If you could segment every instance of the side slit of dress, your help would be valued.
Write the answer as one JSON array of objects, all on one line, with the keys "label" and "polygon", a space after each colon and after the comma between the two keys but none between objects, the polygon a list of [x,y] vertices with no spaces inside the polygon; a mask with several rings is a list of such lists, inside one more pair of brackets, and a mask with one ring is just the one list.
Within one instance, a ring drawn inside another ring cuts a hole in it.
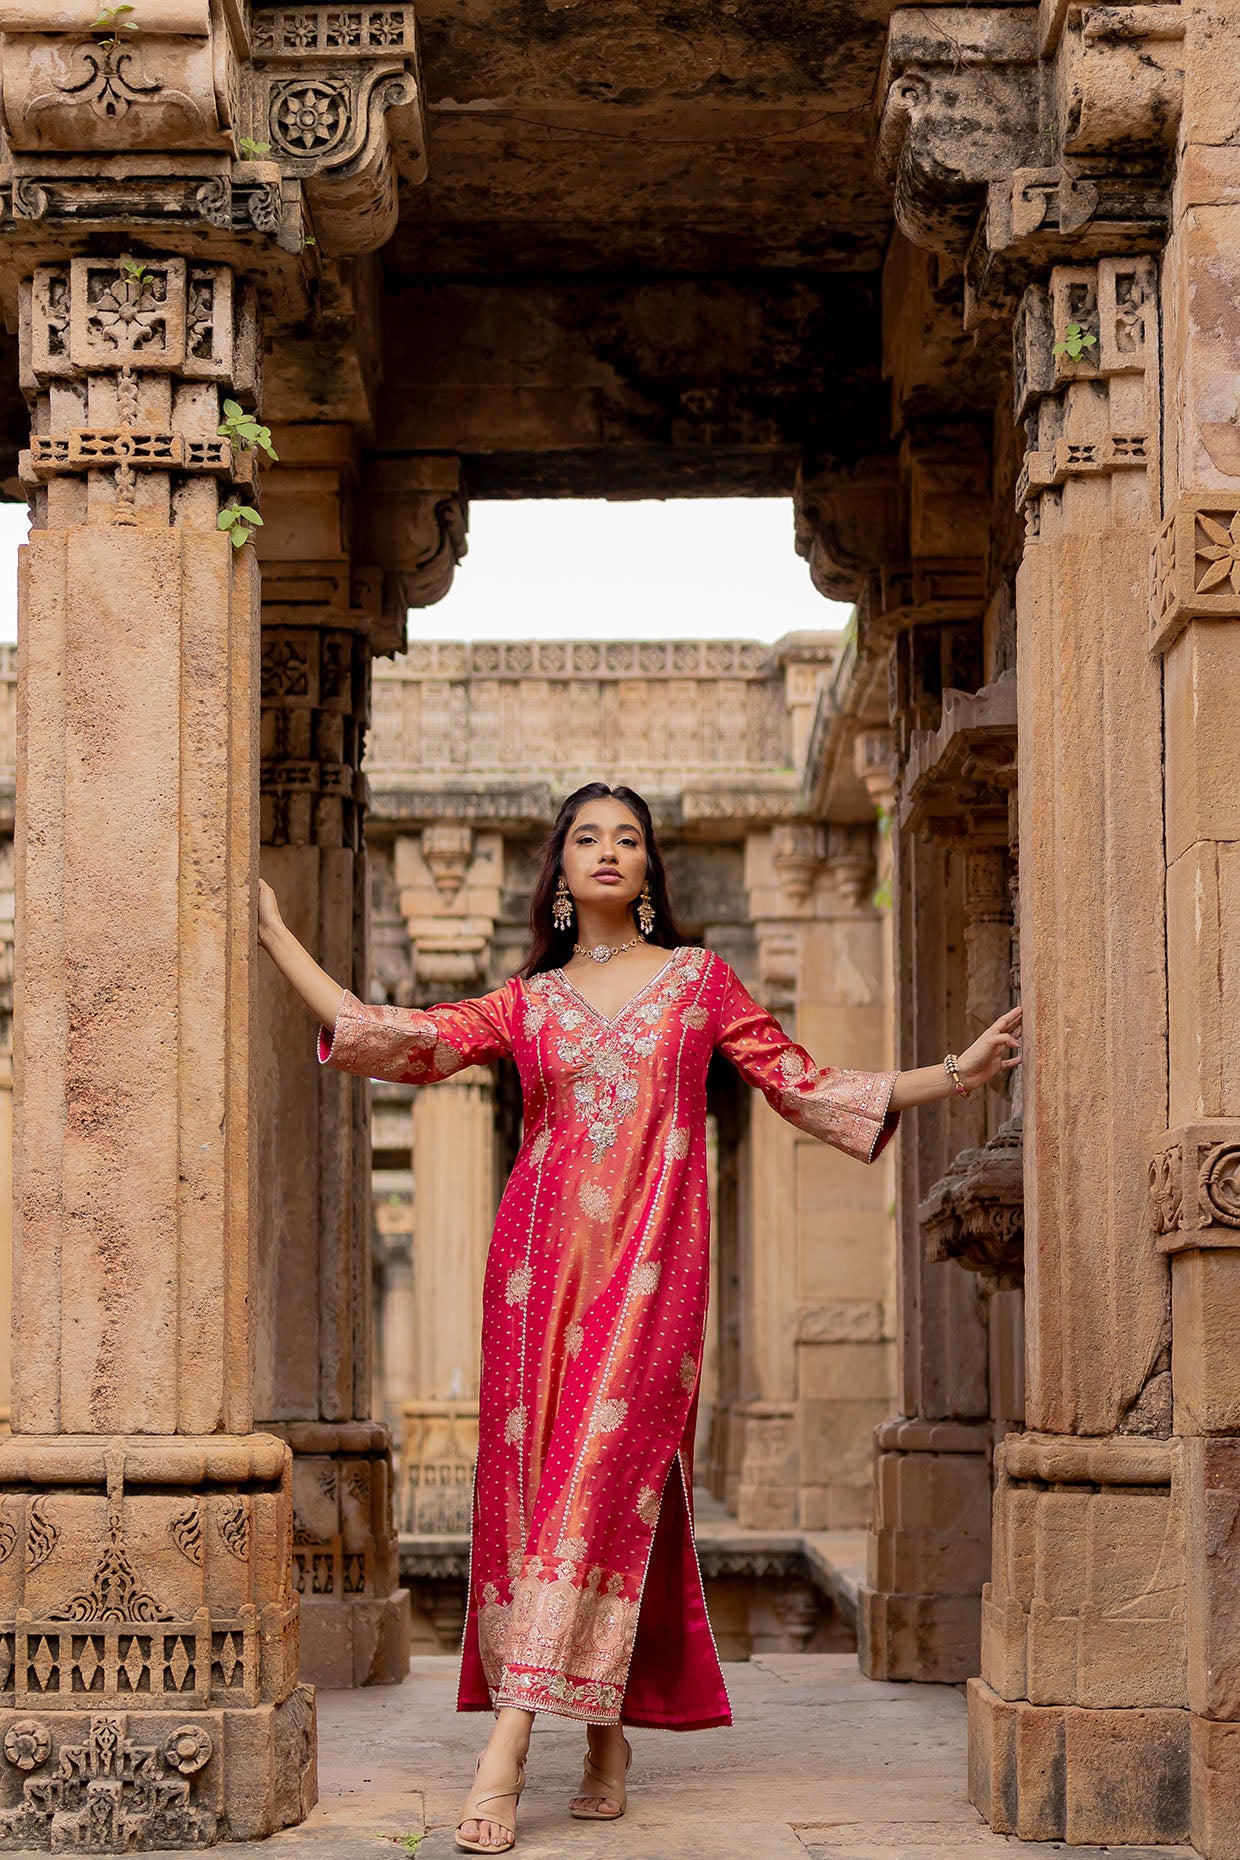
[{"label": "side slit of dress", "polygon": [[730,1705],[714,1651],[714,1637],[709,1622],[699,1561],[694,1546],[687,1473],[681,1447],[672,1458],[664,1484],[658,1520],[650,1552],[621,1712],[622,1723],[640,1728],[679,1729],[725,1726],[732,1723]]}]

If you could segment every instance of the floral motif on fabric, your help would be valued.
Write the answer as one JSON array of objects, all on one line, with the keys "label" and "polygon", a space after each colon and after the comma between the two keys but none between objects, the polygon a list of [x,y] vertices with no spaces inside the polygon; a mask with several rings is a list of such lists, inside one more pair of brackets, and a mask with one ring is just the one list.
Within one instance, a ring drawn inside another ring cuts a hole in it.
[{"label": "floral motif on fabric", "polygon": [[685,1010],[683,1018],[686,1025],[696,1031],[702,1031],[709,1023],[709,1011],[699,1003],[694,1003]]},{"label": "floral motif on fabric", "polygon": [[531,1158],[536,1166],[541,1166],[545,1159],[551,1142],[551,1136],[549,1131],[543,1129],[533,1141],[531,1145]]},{"label": "floral motif on fabric", "polygon": [[660,1508],[659,1494],[650,1485],[644,1485],[639,1492],[635,1509],[640,1520],[650,1529],[654,1529],[658,1519]]},{"label": "floral motif on fabric", "polygon": [[706,952],[689,946],[673,951],[664,967],[610,1020],[591,1007],[558,969],[533,978],[526,986],[551,1007],[563,1037],[558,1044],[558,1057],[576,1072],[572,1093],[578,1116],[585,1120],[595,1162],[601,1161],[616,1141],[621,1125],[632,1117],[638,1101],[640,1062],[652,1056],[659,1044],[658,1028],[669,1008],[701,974],[707,960]]},{"label": "floral motif on fabric", "polygon": [[565,1334],[565,1348],[569,1358],[576,1358],[584,1342],[584,1328],[578,1321],[568,1324]]},{"label": "floral motif on fabric", "polygon": [[516,1581],[510,1607],[484,1599],[479,1614],[480,1648],[496,1705],[515,1704],[524,1709],[549,1709],[587,1717],[597,1708],[609,1719],[618,1712],[637,1627],[638,1602],[622,1596],[623,1577],[613,1572],[602,1585],[600,1570],[583,1586],[571,1560],[566,1559],[552,1577],[532,1571]]},{"label": "floral motif on fabric", "polygon": [[519,1443],[524,1437],[527,1424],[527,1413],[524,1406],[516,1406],[509,1411],[505,1424],[505,1441],[509,1444]]},{"label": "floral motif on fabric", "polygon": [[793,1126],[862,1160],[872,1160],[884,1131],[888,1107],[896,1075],[836,1069],[816,1072],[807,1068],[803,1083],[791,1085],[779,1094],[779,1111]]},{"label": "floral motif on fabric", "polygon": [[655,1291],[659,1281],[661,1266],[659,1262],[648,1261],[637,1266],[632,1274],[631,1284],[633,1291],[639,1295],[649,1295]]},{"label": "floral motif on fabric", "polygon": [[612,1213],[612,1201],[609,1192],[599,1184],[587,1182],[581,1185],[578,1196],[579,1202],[583,1210],[591,1220],[602,1222],[610,1218]]},{"label": "floral motif on fabric", "polygon": [[509,1274],[506,1286],[506,1302],[511,1305],[524,1304],[530,1293],[533,1277],[532,1269],[527,1265],[513,1269]]},{"label": "floral motif on fabric", "polygon": [[697,1378],[697,1365],[693,1356],[686,1352],[680,1362],[679,1377],[682,1387],[687,1390],[692,1389]]},{"label": "floral motif on fabric", "polygon": [[622,1424],[628,1409],[628,1400],[617,1398],[605,1398],[596,1404],[591,1417],[588,1430],[591,1435],[616,1431]]},{"label": "floral motif on fabric", "polygon": [[527,1037],[534,1037],[543,1025],[547,1017],[548,1008],[544,1001],[537,999],[529,999],[526,1004],[523,1016],[523,1031]]},{"label": "floral motif on fabric", "polygon": [[670,1132],[665,1143],[665,1155],[671,1160],[683,1159],[688,1153],[690,1145],[690,1131],[684,1127],[677,1127]]}]

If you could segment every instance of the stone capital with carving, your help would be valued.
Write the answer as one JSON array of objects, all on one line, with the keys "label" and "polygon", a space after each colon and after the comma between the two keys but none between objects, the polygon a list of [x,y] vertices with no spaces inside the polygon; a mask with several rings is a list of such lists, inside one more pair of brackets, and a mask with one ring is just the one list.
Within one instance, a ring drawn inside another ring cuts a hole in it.
[{"label": "stone capital with carving", "polygon": [[254,11],[231,0],[144,0],[116,18],[90,0],[10,0],[0,12],[0,121],[9,172],[0,186],[0,223],[15,251],[45,251],[101,229],[123,230],[136,241],[148,227],[164,249],[190,251],[206,232],[211,255],[271,276],[290,272],[289,258],[308,264],[375,251],[397,223],[396,169],[415,183],[426,174],[416,22],[412,5],[303,5]]}]

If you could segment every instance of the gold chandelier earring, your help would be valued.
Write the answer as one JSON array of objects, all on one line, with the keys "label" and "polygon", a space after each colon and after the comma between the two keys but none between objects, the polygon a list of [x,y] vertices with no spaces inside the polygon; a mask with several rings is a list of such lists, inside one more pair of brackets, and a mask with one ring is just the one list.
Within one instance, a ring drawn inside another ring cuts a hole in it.
[{"label": "gold chandelier earring", "polygon": [[555,930],[562,933],[569,931],[573,920],[573,900],[562,872],[552,902],[552,923]]},{"label": "gold chandelier earring", "polygon": [[644,938],[649,939],[655,927],[656,916],[648,880],[646,880],[639,895],[636,913],[639,931]]}]

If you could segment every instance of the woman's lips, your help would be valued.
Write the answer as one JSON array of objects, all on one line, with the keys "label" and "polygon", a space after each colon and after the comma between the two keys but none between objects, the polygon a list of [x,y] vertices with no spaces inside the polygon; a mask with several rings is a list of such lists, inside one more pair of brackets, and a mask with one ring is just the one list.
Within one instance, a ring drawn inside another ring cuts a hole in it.
[{"label": "woman's lips", "polygon": [[621,882],[621,874],[607,870],[602,870],[591,875],[596,881],[611,884],[615,884]]}]

